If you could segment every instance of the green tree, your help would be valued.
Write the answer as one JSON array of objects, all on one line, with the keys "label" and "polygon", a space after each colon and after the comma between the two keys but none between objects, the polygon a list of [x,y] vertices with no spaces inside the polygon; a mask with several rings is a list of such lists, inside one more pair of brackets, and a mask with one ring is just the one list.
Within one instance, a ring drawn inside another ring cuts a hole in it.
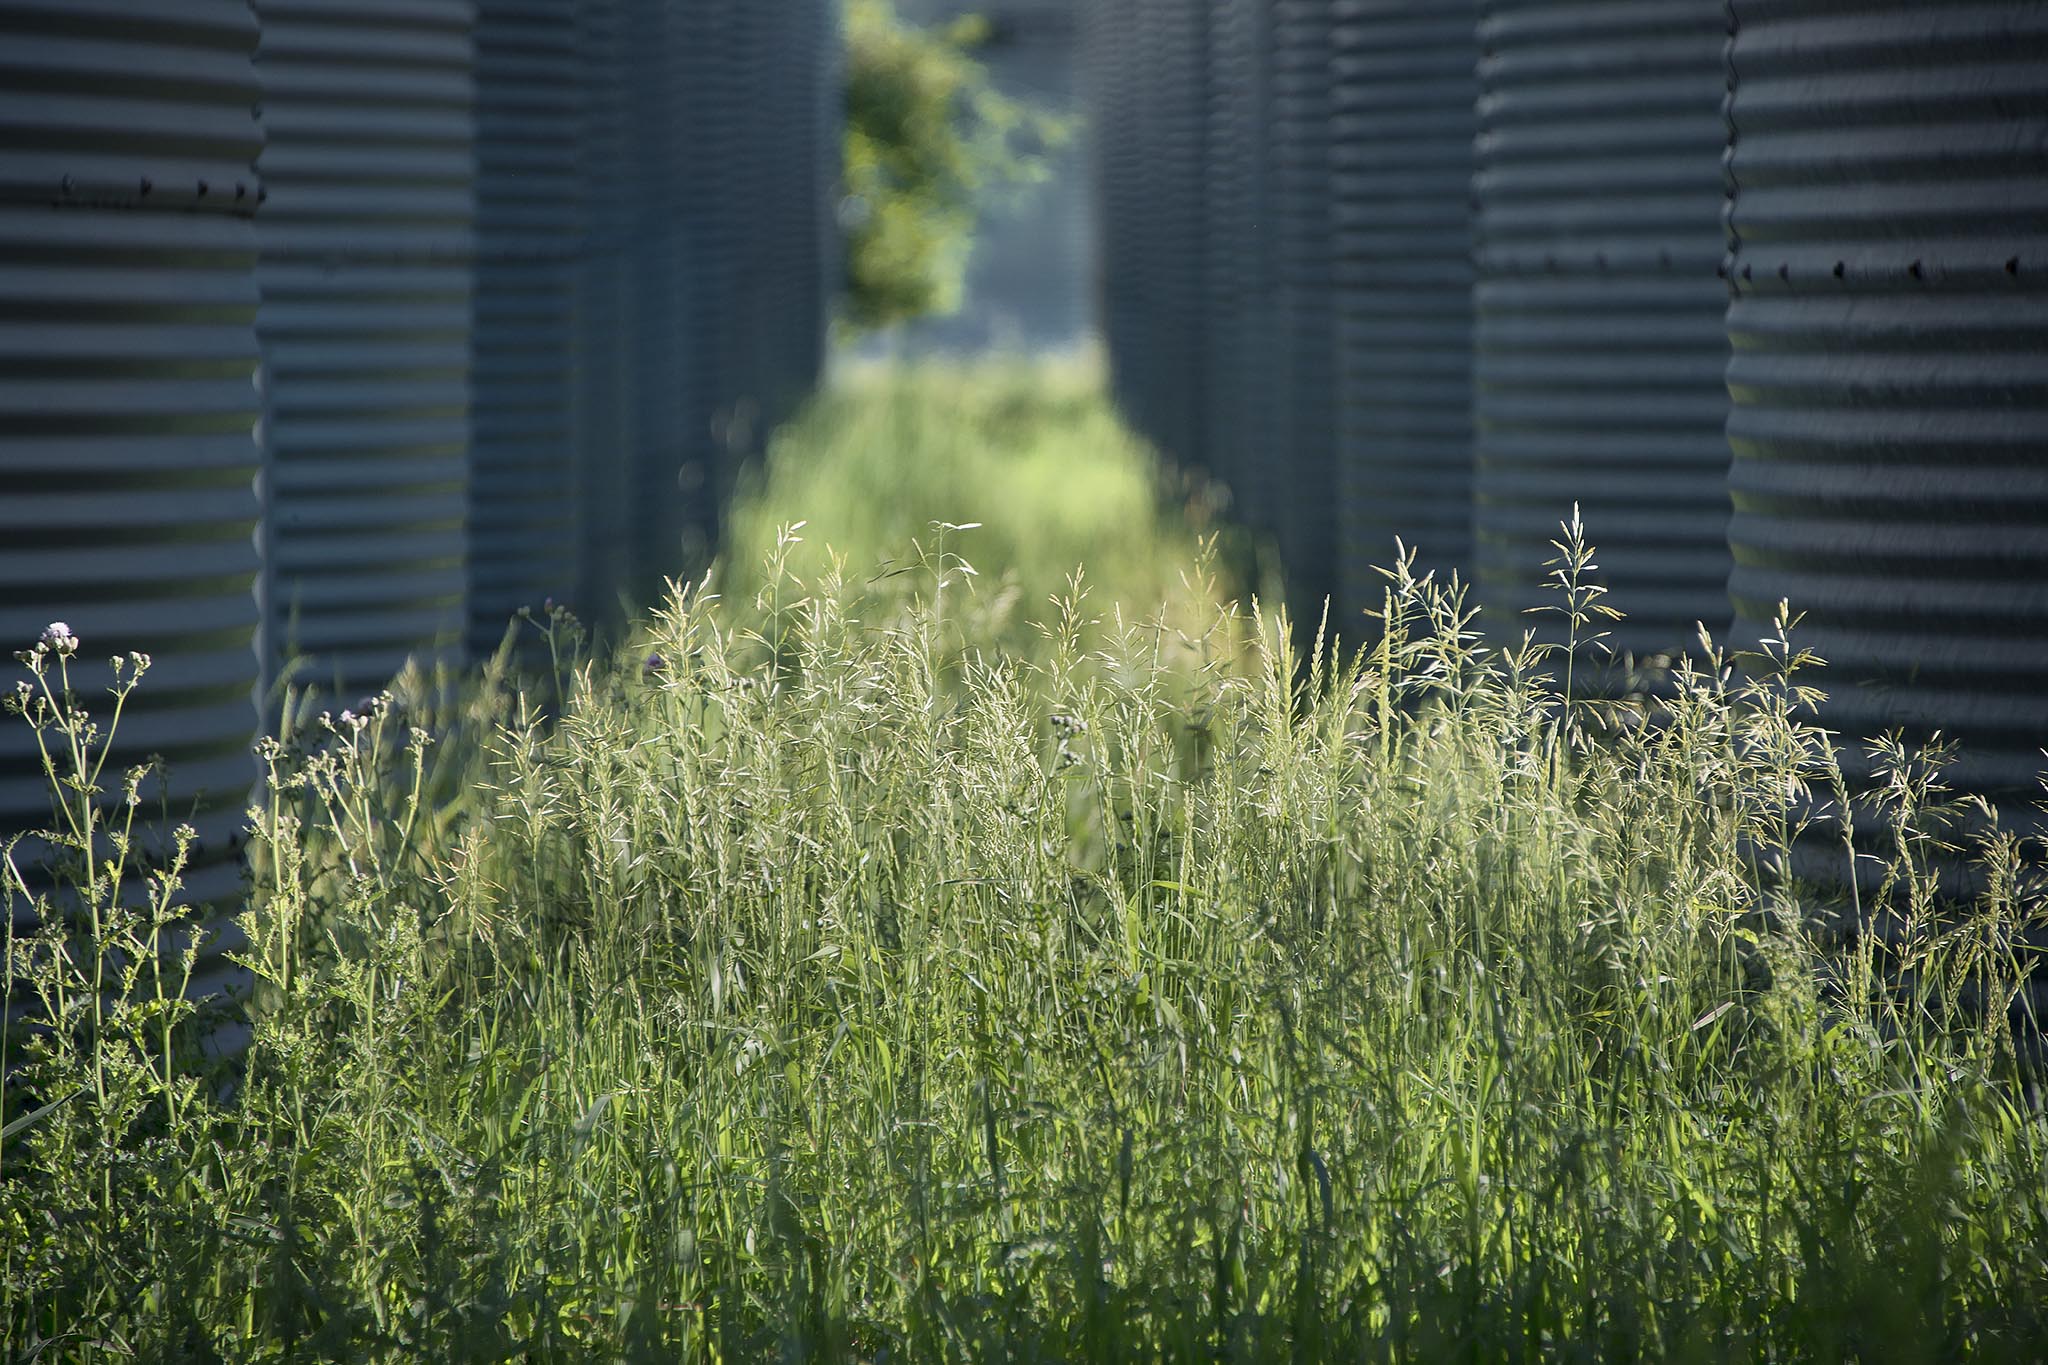
[{"label": "green tree", "polygon": [[1047,153],[1069,133],[1066,122],[1001,94],[973,53],[991,34],[988,22],[973,16],[930,28],[905,23],[888,0],[850,0],[847,13],[845,195],[843,207],[846,276],[841,325],[857,333],[959,308],[968,254],[980,213],[996,194],[1024,192],[1048,177]]}]

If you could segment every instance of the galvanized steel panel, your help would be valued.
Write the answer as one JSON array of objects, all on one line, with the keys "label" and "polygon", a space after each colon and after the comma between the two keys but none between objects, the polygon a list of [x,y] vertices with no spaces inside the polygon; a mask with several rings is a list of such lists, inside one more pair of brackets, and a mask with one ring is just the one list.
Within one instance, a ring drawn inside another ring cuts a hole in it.
[{"label": "galvanized steel panel", "polygon": [[[105,724],[109,655],[147,652],[153,666],[120,719],[103,784],[118,793],[121,772],[158,754],[168,768],[143,789],[150,824],[189,822],[200,836],[185,888],[194,903],[224,902],[239,888],[239,833],[254,774],[260,445],[253,209],[258,145],[253,22],[239,0],[115,3],[110,0],[0,0],[0,381],[0,650],[28,648],[51,621],[65,621],[83,642],[71,679],[82,703]],[[30,730],[18,717],[0,717],[0,836],[50,823],[50,794]],[[219,954],[235,940],[216,936],[206,947],[197,986],[215,990],[232,975]]]},{"label": "galvanized steel panel", "polygon": [[654,600],[670,577],[703,566],[739,460],[758,450],[767,425],[784,417],[815,382],[823,361],[828,230],[840,121],[836,76],[837,8],[823,0],[768,6],[717,0],[688,4],[584,0],[578,12],[582,92],[580,185],[587,219],[576,281],[585,598],[597,603]]},{"label": "galvanized steel panel", "polygon": [[579,602],[600,619],[614,618],[630,577],[631,462],[638,414],[632,401],[630,320],[633,283],[628,249],[635,182],[630,174],[627,95],[621,78],[631,37],[621,0],[580,0],[576,8],[580,102],[577,122],[579,202],[583,222],[575,271],[576,446],[579,510]]},{"label": "galvanized steel panel", "polygon": [[1796,639],[1827,658],[1828,723],[1846,733],[1853,765],[1862,740],[1896,726],[1918,743],[1938,729],[1966,745],[1952,777],[1959,790],[1989,796],[2021,824],[2033,821],[2048,734],[2048,301],[2048,7],[2018,0],[1943,5],[1736,0],[1730,58],[1729,258],[1735,295],[1729,310],[1734,569],[1730,582],[1741,635],[1754,639],[1783,598],[1806,617]]},{"label": "galvanized steel panel", "polygon": [[1091,174],[1098,238],[1097,306],[1114,396],[1125,415],[1142,428],[1139,372],[1146,352],[1142,284],[1143,255],[1139,243],[1141,145],[1135,135],[1138,101],[1134,78],[1135,0],[1102,0],[1084,8],[1082,36],[1085,90],[1091,125]]},{"label": "galvanized steel panel", "polygon": [[1482,0],[1477,199],[1475,556],[1480,599],[1496,637],[1516,640],[1529,625],[1556,639],[1555,618],[1523,614],[1559,600],[1545,585],[1559,523],[1580,505],[1615,604],[1629,614],[1613,631],[1613,644],[1641,656],[1693,645],[1698,621],[1714,626],[1726,615],[1727,527],[1724,286],[1719,279],[1724,16],[1721,0]]},{"label": "galvanized steel panel", "polygon": [[519,608],[577,600],[575,266],[583,220],[579,192],[579,123],[583,98],[575,8],[556,0],[478,0],[475,31],[476,279],[472,298],[468,594],[471,651],[480,658],[498,647]]},{"label": "galvanized steel panel", "polygon": [[268,137],[260,164],[267,198],[259,220],[262,300],[259,328],[268,373],[272,503],[269,625],[275,657],[305,656],[301,681],[351,694],[379,688],[411,657],[458,650],[464,629],[469,503],[469,393],[475,203],[473,5],[469,0],[260,0],[259,65]]},{"label": "galvanized steel panel", "polygon": [[808,0],[800,9],[800,44],[806,59],[797,67],[802,84],[797,111],[805,174],[796,181],[800,196],[791,218],[790,232],[801,281],[791,322],[786,386],[792,403],[803,402],[824,376],[833,273],[838,262],[833,204],[842,169],[843,133],[844,24],[841,0]]},{"label": "galvanized steel panel", "polygon": [[1202,195],[1205,175],[1206,10],[1190,0],[1142,0],[1138,7],[1133,72],[1143,83],[1137,118],[1143,149],[1139,162],[1144,215],[1138,247],[1144,254],[1144,299],[1150,336],[1142,373],[1149,434],[1169,456],[1185,465],[1206,468],[1208,457],[1200,415],[1204,376],[1206,217]]},{"label": "galvanized steel panel", "polygon": [[1385,581],[1374,569],[1394,563],[1397,540],[1419,553],[1418,569],[1470,577],[1472,453],[1472,183],[1478,48],[1474,0],[1338,0],[1332,137],[1335,217],[1341,582],[1348,616],[1379,603]]},{"label": "galvanized steel panel", "polygon": [[253,205],[257,181],[250,160],[256,99],[248,59],[255,23],[242,0],[5,0],[0,13],[0,200],[101,207],[245,211]]},{"label": "galvanized steel panel", "polygon": [[756,102],[755,153],[758,164],[771,172],[763,188],[755,237],[756,336],[759,404],[764,435],[794,410],[804,386],[800,348],[816,327],[807,317],[808,277],[816,259],[816,112],[815,103],[824,69],[820,64],[820,0],[798,0],[781,6],[750,8],[762,97]]},{"label": "galvanized steel panel", "polygon": [[777,238],[779,261],[788,278],[783,319],[779,329],[775,382],[768,399],[770,418],[779,423],[792,415],[822,376],[829,293],[828,272],[835,257],[830,245],[835,232],[830,208],[840,169],[842,28],[838,0],[805,0],[788,8],[790,112],[786,145],[790,167]]},{"label": "galvanized steel panel", "polygon": [[1188,328],[1201,291],[1200,227],[1190,217],[1199,187],[1189,155],[1199,136],[1200,109],[1185,18],[1169,0],[1125,0],[1106,6],[1097,31],[1100,47],[1095,60],[1097,151],[1104,216],[1103,283],[1105,322],[1114,391],[1121,409],[1135,430],[1173,459],[1190,462],[1194,392],[1191,369],[1198,355]]},{"label": "galvanized steel panel", "polygon": [[1335,244],[1331,151],[1334,75],[1334,12],[1331,0],[1273,0],[1272,94],[1273,226],[1278,275],[1283,403],[1276,438],[1274,522],[1289,580],[1289,594],[1307,624],[1337,587],[1336,541],[1337,513],[1335,370]]},{"label": "galvanized steel panel", "polygon": [[839,101],[836,85],[837,5],[830,0],[795,0],[779,6],[742,6],[725,25],[739,48],[731,66],[745,81],[739,124],[734,128],[729,105],[715,111],[716,125],[732,128],[728,180],[734,187],[727,220],[713,236],[737,258],[736,294],[725,293],[718,303],[736,314],[730,330],[738,339],[738,364],[713,409],[717,492],[728,493],[737,463],[758,454],[770,432],[792,414],[817,379],[822,362],[825,292],[825,210],[836,174]]},{"label": "galvanized steel panel", "polygon": [[[691,181],[687,139],[712,134],[690,122],[682,6],[644,3],[625,7],[628,39],[621,76],[626,84],[627,226],[626,264],[631,278],[629,381],[632,395],[634,443],[629,488],[633,563],[629,585],[633,598],[644,605],[659,598],[663,577],[682,571],[686,525],[710,526],[705,472],[698,453],[689,449],[693,396],[688,393],[686,352],[695,321],[688,299],[688,273],[694,266],[681,227],[682,205],[701,193],[759,207],[759,199],[722,183],[701,188]],[[760,22],[755,12],[780,6],[725,11],[725,23]]]},{"label": "galvanized steel panel", "polygon": [[1242,0],[1208,0],[1208,44],[1204,116],[1207,157],[1203,211],[1208,222],[1203,285],[1205,316],[1198,418],[1206,427],[1211,469],[1233,493],[1233,516],[1253,524],[1263,520],[1267,476],[1261,465],[1268,452],[1276,292],[1264,232],[1268,171],[1265,152],[1267,33],[1259,8]]}]

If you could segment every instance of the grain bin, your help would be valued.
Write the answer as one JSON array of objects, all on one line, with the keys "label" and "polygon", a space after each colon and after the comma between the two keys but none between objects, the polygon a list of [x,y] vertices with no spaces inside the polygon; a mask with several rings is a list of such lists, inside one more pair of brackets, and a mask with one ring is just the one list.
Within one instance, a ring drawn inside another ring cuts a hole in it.
[{"label": "grain bin", "polygon": [[1559,523],[1580,505],[1615,605],[1628,613],[1610,643],[1643,656],[1694,644],[1696,621],[1717,627],[1726,616],[1725,285],[1719,280],[1724,14],[1722,0],[1482,0],[1477,177],[1475,561],[1479,595],[1491,633],[1506,641],[1555,618],[1524,615],[1558,599],[1544,584]]},{"label": "grain bin", "polygon": [[1209,0],[1204,140],[1208,161],[1202,209],[1208,224],[1203,290],[1205,317],[1198,416],[1207,430],[1211,467],[1233,493],[1233,516],[1253,525],[1264,521],[1270,474],[1262,465],[1270,450],[1275,289],[1264,229],[1267,195],[1266,125],[1268,37],[1265,9],[1242,0]]},{"label": "grain bin", "polygon": [[1139,230],[1143,197],[1138,183],[1143,153],[1137,134],[1138,101],[1133,79],[1137,0],[1100,0],[1082,13],[1083,75],[1092,131],[1091,175],[1098,243],[1097,309],[1113,392],[1125,416],[1142,429],[1140,370],[1147,352],[1144,304],[1143,260]]},{"label": "grain bin", "polygon": [[709,3],[685,9],[685,119],[694,132],[687,145],[689,193],[679,205],[681,240],[691,259],[686,279],[693,318],[690,344],[685,360],[691,397],[686,440],[705,483],[704,495],[715,498],[730,488],[729,438],[744,446],[752,439],[747,414],[735,412],[750,385],[755,357],[745,309],[747,256],[756,205],[748,199],[762,188],[741,115],[749,106],[749,88],[755,79],[747,54],[751,46],[729,3]]},{"label": "grain bin", "polygon": [[803,353],[821,325],[810,280],[818,256],[816,208],[820,186],[817,175],[818,96],[828,68],[823,63],[824,6],[820,0],[794,0],[786,5],[756,9],[753,44],[763,95],[753,130],[755,163],[772,171],[754,208],[752,320],[762,435],[792,414],[809,382]]},{"label": "grain bin", "polygon": [[631,455],[636,443],[636,414],[632,399],[630,317],[634,284],[628,254],[634,183],[629,172],[627,92],[620,77],[631,38],[623,0],[579,0],[576,9],[580,103],[577,125],[580,231],[575,269],[576,458],[579,508],[579,603],[601,620],[615,620],[630,575]]},{"label": "grain bin", "polygon": [[[627,487],[631,549],[627,585],[634,602],[644,605],[659,599],[664,576],[680,572],[687,543],[702,541],[710,525],[708,482],[699,451],[690,448],[692,398],[686,357],[696,319],[689,302],[689,274],[694,267],[680,224],[682,206],[695,195],[733,195],[737,187],[692,183],[688,140],[717,134],[690,121],[685,22],[681,6],[643,3],[625,6],[627,42],[618,76],[625,84],[627,178],[614,191],[626,200],[625,260],[630,282],[628,378],[633,408],[633,435]],[[742,22],[747,13],[773,7],[726,10],[726,23]]]},{"label": "grain bin", "polygon": [[268,196],[259,220],[261,306],[259,329],[269,379],[267,424],[271,483],[269,632],[273,662],[300,659],[299,681],[352,697],[381,687],[411,656],[458,648],[465,626],[474,183],[471,0],[257,0],[266,140],[260,164]]},{"label": "grain bin", "polygon": [[1795,639],[1827,658],[1828,723],[1844,732],[1853,766],[1862,740],[1896,727],[1917,742],[1939,729],[1965,746],[1951,777],[1958,789],[1992,798],[2015,824],[2033,821],[2048,734],[2048,258],[2048,8],[2034,2],[1802,4],[1736,0],[1730,58],[1728,227],[1734,298],[1729,310],[1734,569],[1730,582],[1741,635],[1756,638],[1784,598],[1806,618]]},{"label": "grain bin", "polygon": [[1141,435],[1164,448],[1172,438],[1165,391],[1172,370],[1160,299],[1173,287],[1171,246],[1161,238],[1174,230],[1163,224],[1162,199],[1170,194],[1171,170],[1162,164],[1162,143],[1175,111],[1162,106],[1164,55],[1151,52],[1164,24],[1160,0],[1110,0],[1102,21],[1104,47],[1098,65],[1098,122],[1105,128],[1100,151],[1105,201],[1105,304],[1109,324],[1113,388],[1126,418]]},{"label": "grain bin", "polygon": [[[118,792],[124,769],[157,753],[168,763],[164,780],[144,787],[145,809],[191,824],[200,835],[185,890],[199,904],[227,900],[238,888],[237,840],[255,772],[249,749],[257,734],[259,469],[254,210],[259,194],[255,23],[241,0],[189,0],[174,9],[140,0],[0,0],[0,262],[0,650],[28,648],[50,622],[64,621],[83,642],[71,679],[83,705],[105,722],[108,656],[146,651],[153,666],[121,718],[102,786]],[[18,716],[0,716],[0,838],[50,823],[49,792],[30,731]],[[226,982],[225,936],[209,939],[197,985],[208,991]]]},{"label": "grain bin", "polygon": [[1332,135],[1336,303],[1339,559],[1348,630],[1357,630],[1356,611],[1379,604],[1385,581],[1374,569],[1394,563],[1396,539],[1419,552],[1418,570],[1470,577],[1472,342],[1472,161],[1477,83],[1476,5],[1470,0],[1337,0]]},{"label": "grain bin", "polygon": [[843,20],[838,0],[806,0],[790,9],[792,114],[788,145],[791,164],[798,169],[788,177],[778,241],[791,284],[778,338],[777,384],[771,396],[771,414],[779,421],[790,417],[823,376],[836,230],[831,209],[841,170]]},{"label": "grain bin", "polygon": [[472,307],[468,597],[471,653],[482,658],[498,647],[518,609],[577,598],[575,265],[583,223],[578,194],[579,126],[583,103],[576,11],[556,0],[478,0],[475,34],[477,259]]},{"label": "grain bin", "polygon": [[1304,625],[1312,626],[1325,598],[1336,590],[1335,345],[1333,206],[1331,162],[1334,15],[1330,0],[1273,0],[1271,68],[1273,192],[1270,221],[1276,259],[1279,324],[1280,417],[1273,434],[1278,457],[1273,461],[1276,489],[1272,519],[1289,579],[1289,594]]},{"label": "grain bin", "polygon": [[1144,306],[1150,318],[1148,354],[1142,358],[1148,433],[1169,457],[1187,467],[1206,468],[1209,460],[1200,408],[1204,377],[1206,215],[1203,201],[1206,166],[1207,12],[1192,0],[1140,0],[1133,70],[1142,83],[1139,118],[1144,144],[1139,163],[1145,214],[1139,248],[1148,262]]}]

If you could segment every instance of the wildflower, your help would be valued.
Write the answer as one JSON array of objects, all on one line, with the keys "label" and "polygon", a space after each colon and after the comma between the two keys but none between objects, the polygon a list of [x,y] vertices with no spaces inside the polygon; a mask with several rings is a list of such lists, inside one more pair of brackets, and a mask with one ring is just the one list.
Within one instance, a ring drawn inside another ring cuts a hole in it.
[{"label": "wildflower", "polygon": [[47,625],[40,638],[40,643],[47,648],[61,655],[71,655],[80,647],[80,641],[66,622],[56,621]]},{"label": "wildflower", "polygon": [[666,668],[666,663],[662,655],[658,653],[650,653],[645,660],[645,670],[649,675],[662,673]]}]

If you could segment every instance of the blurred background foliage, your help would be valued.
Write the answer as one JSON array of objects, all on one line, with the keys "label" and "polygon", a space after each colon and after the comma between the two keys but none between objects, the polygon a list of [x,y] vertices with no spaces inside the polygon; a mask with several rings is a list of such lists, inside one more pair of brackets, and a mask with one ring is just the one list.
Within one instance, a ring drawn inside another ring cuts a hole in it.
[{"label": "blurred background foliage", "polygon": [[899,17],[891,0],[851,0],[847,10],[846,140],[841,221],[844,229],[846,280],[839,321],[843,332],[858,334],[959,308],[973,235],[982,211],[1005,194],[1028,194],[1048,177],[1048,156],[1072,135],[1070,122],[999,91],[974,53],[991,34],[987,20],[971,16],[927,27]]},{"label": "blurred background foliage", "polygon": [[960,576],[964,612],[950,623],[965,636],[1023,659],[1036,656],[1058,599],[1072,593],[1077,568],[1085,564],[1088,591],[1103,612],[1120,605],[1180,622],[1205,617],[1239,591],[1226,555],[1195,575],[1201,544],[1220,532],[1211,489],[1162,470],[1153,449],[1130,434],[1108,403],[1097,368],[1087,360],[1044,357],[849,365],[835,384],[778,434],[732,506],[717,590],[741,603],[756,599],[782,570],[808,582],[825,581],[836,563],[855,576],[849,595],[876,619],[892,619],[929,580],[920,561],[975,566]]}]

